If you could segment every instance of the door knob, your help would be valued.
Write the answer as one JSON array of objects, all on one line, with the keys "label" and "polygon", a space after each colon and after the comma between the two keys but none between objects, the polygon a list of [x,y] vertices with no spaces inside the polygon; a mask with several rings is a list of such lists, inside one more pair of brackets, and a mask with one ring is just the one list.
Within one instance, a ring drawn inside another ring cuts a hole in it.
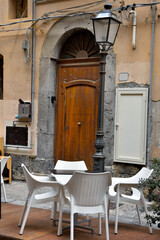
[{"label": "door knob", "polygon": [[78,125],[79,126],[81,126],[81,122],[79,120]]}]

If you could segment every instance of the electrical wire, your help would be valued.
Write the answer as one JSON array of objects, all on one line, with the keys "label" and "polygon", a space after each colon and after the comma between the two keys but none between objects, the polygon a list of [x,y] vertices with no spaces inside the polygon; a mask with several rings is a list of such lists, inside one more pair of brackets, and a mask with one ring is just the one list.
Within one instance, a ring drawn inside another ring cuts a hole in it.
[{"label": "electrical wire", "polygon": [[17,28],[19,29],[14,29],[4,30],[0,30],[0,32],[8,32],[21,31],[27,30],[29,28]]},{"label": "electrical wire", "polygon": [[[94,2],[77,6],[72,7],[58,10],[46,13],[45,13],[39,18],[35,19],[23,20],[16,22],[9,23],[5,24],[1,24],[0,27],[14,25],[14,24],[25,23],[42,20],[46,19],[48,15],[54,14],[57,13],[68,12],[70,10],[84,7],[85,6],[89,6],[102,3],[105,2],[107,2],[107,0],[103,0],[95,2]],[[62,17],[64,17],[67,15],[62,15]],[[59,16],[58,17],[59,19]]]},{"label": "electrical wire", "polygon": [[130,5],[122,6],[118,8],[113,9],[109,10],[113,12],[115,11],[119,12],[120,11],[124,11],[125,9],[125,12],[128,8],[132,9],[132,8],[147,7],[151,6],[158,5],[160,4],[160,2],[154,2],[156,3],[153,2],[151,3],[143,3],[135,4],[135,3]]},{"label": "electrical wire", "polygon": [[65,12],[69,10],[76,9],[77,11],[77,8],[87,7],[88,9],[88,7],[98,5],[104,3],[102,2],[107,2],[107,0],[100,0],[100,1],[88,3],[86,4],[76,6],[63,9],[52,12],[49,12],[49,14],[52,14],[56,12]]},{"label": "electrical wire", "polygon": [[[23,23],[27,23],[32,22],[31,26],[29,28],[15,29],[7,29],[9,30],[4,29],[0,30],[0,32],[6,32],[22,30],[21,31],[28,29],[32,29],[37,22],[44,20],[49,20],[67,17],[71,17],[84,15],[89,14],[98,13],[99,11],[81,12],[77,12],[77,11],[70,14],[69,13],[63,15],[49,16],[56,13],[61,13],[70,11],[75,9],[84,7],[88,8],[88,7],[97,5],[107,1],[108,0],[102,0],[100,1],[94,2],[82,5],[72,7],[58,10],[52,12],[44,13],[40,18],[34,19],[23,20],[16,22],[9,23],[5,24],[1,24],[0,27],[5,27],[17,24]],[[119,8],[112,9],[109,11],[113,12],[117,11],[117,12],[121,13],[122,18],[126,20],[127,21],[129,21],[129,12],[131,9],[135,9],[135,8],[152,6],[160,4],[160,2],[155,2],[150,3],[145,3],[133,4],[119,7]]]},{"label": "electrical wire", "polygon": [[[0,25],[0,27],[9,26],[15,24],[30,22],[34,22],[33,23],[29,28],[24,28],[20,30],[30,29],[39,21],[46,20],[50,20],[59,18],[70,17],[79,16],[84,15],[91,14],[99,12],[100,11],[93,11],[91,12],[85,12],[87,13],[82,12],[76,13],[65,15],[50,16],[46,17],[41,17],[37,19],[28,20],[17,22],[10,23],[8,24]],[[11,30],[0,30],[0,32],[11,31],[17,31],[17,29],[11,29],[13,30],[9,29]]]}]

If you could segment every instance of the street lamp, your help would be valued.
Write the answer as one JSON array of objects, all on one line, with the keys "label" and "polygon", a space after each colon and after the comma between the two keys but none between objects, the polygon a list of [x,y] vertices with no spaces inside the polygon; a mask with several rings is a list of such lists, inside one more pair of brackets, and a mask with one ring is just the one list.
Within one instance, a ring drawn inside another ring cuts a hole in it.
[{"label": "street lamp", "polygon": [[95,38],[96,43],[99,44],[100,50],[100,85],[99,89],[98,110],[98,121],[97,126],[96,139],[95,144],[96,152],[93,156],[94,161],[93,170],[97,172],[104,172],[104,164],[105,156],[103,152],[103,149],[105,145],[104,138],[103,126],[104,118],[104,97],[105,75],[106,71],[105,73],[106,58],[107,52],[110,48],[110,47],[114,45],[119,28],[121,23],[118,19],[116,14],[113,14],[110,10],[113,6],[109,4],[105,4],[107,5],[104,5],[105,10],[101,12],[100,11],[96,17],[92,19]]}]

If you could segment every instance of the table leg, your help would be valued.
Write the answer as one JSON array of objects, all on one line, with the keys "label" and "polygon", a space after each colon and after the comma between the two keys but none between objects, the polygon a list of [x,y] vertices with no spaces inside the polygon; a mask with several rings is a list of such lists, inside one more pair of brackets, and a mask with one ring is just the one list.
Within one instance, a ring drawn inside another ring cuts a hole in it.
[{"label": "table leg", "polygon": [[[79,221],[78,220],[78,213],[75,213],[74,216],[74,227],[88,230],[92,232],[93,235],[94,233],[94,229],[90,227],[85,226],[81,225],[83,226],[79,225],[79,224],[86,222],[89,222],[89,226],[91,226],[91,220],[90,219],[86,219]],[[65,227],[61,230],[65,230],[70,228],[70,226],[66,226],[68,227]],[[66,222],[71,222],[69,221],[63,221]]]}]

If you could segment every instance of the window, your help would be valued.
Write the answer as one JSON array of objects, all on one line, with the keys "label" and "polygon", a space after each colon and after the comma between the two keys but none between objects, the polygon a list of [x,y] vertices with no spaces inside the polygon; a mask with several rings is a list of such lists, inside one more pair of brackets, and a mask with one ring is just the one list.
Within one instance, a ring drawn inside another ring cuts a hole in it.
[{"label": "window", "polygon": [[0,100],[4,99],[3,98],[3,57],[0,53]]},{"label": "window", "polygon": [[24,18],[28,17],[28,0],[9,0],[9,18],[11,19],[20,18]]}]

